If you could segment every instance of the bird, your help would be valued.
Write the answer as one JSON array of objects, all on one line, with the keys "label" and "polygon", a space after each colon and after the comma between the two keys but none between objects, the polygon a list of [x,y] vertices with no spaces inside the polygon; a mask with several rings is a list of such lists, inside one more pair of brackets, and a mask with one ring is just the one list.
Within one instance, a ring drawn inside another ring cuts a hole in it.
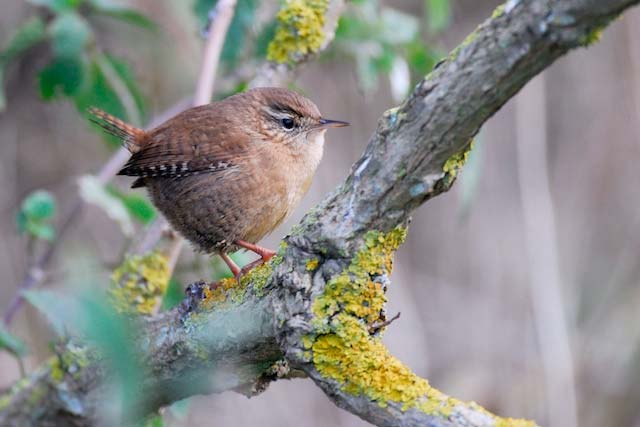
[{"label": "bird", "polygon": [[[131,188],[146,187],[152,202],[166,218],[171,226],[189,241],[197,251],[220,256],[239,282],[244,274],[272,258],[277,252],[258,245],[259,241],[289,217],[308,190],[323,154],[325,135],[328,128],[348,126],[346,121],[325,119],[312,101],[296,92],[282,88],[264,87],[251,89],[212,103],[187,109],[151,130],[145,131],[96,108],[89,108],[90,120],[121,140],[132,156],[117,174],[136,177]],[[240,268],[228,255],[242,248],[256,253],[260,258]]]}]

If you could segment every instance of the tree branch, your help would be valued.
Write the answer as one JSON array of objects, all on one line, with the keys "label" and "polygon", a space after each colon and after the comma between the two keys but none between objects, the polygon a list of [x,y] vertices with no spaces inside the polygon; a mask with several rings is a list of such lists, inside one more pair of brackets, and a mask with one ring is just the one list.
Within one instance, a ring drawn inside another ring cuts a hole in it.
[{"label": "tree branch", "polygon": [[[227,279],[212,287],[201,284],[193,286],[181,308],[146,320],[136,341],[147,371],[139,394],[149,398],[140,405],[140,412],[197,393],[239,389],[251,393],[261,391],[269,380],[279,377],[282,355],[293,369],[303,370],[339,406],[379,426],[533,426],[534,422],[499,418],[473,403],[460,402],[433,388],[387,352],[374,325],[385,323],[384,305],[394,251],[403,240],[412,211],[427,200],[450,188],[479,127],[530,79],[570,49],[591,43],[604,25],[640,0],[546,0],[510,1],[484,23],[426,77],[402,105],[383,114],[362,158],[354,165],[348,178],[316,208],[310,211],[284,242],[278,257],[244,277],[242,287]],[[17,425],[29,419],[70,420],[67,425],[90,425],[95,416],[105,374],[98,356],[81,358],[67,347],[60,358],[50,362],[25,382],[0,398],[0,425]]]}]

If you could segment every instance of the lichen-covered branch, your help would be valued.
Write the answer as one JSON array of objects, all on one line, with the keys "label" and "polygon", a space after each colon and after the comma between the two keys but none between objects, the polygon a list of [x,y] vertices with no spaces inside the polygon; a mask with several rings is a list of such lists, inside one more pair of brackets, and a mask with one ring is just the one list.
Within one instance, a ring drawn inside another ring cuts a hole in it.
[{"label": "lichen-covered branch", "polygon": [[278,24],[275,36],[268,49],[268,61],[260,67],[255,77],[250,83],[250,87],[283,86],[290,80],[292,72],[313,58],[330,44],[334,37],[339,18],[345,5],[345,0],[291,0],[284,4],[277,17]]},{"label": "lichen-covered branch", "polygon": [[[144,320],[137,341],[145,372],[140,394],[146,399],[137,406],[139,414],[187,395],[234,389],[250,394],[262,391],[267,383],[292,369],[303,371],[339,406],[379,426],[461,426],[484,427],[534,426],[534,422],[497,417],[474,403],[464,403],[437,390],[388,353],[379,338],[386,320],[384,308],[394,252],[406,235],[411,212],[427,200],[450,188],[480,126],[529,80],[568,50],[591,43],[607,23],[639,0],[511,0],[498,10],[425,78],[402,105],[385,113],[365,152],[343,184],[307,215],[284,241],[278,257],[245,277],[241,286],[230,280],[211,286],[200,284],[190,287],[188,297],[180,309]],[[97,413],[91,400],[100,395],[104,378],[103,363],[96,357],[84,365],[67,356],[71,363],[50,363],[0,398],[0,425],[19,425],[20,416],[36,406],[42,414],[63,420],[73,419],[67,425],[90,425]],[[58,360],[64,360],[68,350],[63,350]]]}]

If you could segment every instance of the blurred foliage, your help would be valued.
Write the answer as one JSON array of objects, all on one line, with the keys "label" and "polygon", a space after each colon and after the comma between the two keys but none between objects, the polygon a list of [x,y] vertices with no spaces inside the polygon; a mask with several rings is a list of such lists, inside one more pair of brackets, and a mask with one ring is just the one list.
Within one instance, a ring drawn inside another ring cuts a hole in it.
[{"label": "blurred foliage", "polygon": [[428,30],[432,33],[437,33],[447,28],[450,23],[451,15],[450,0],[425,0],[425,7],[427,26]]},{"label": "blurred foliage", "polygon": [[34,238],[52,241],[55,237],[55,230],[53,226],[50,222],[56,212],[56,203],[54,197],[48,192],[44,190],[37,190],[28,195],[22,202],[16,219],[18,231],[22,234],[26,234]]},{"label": "blurred foliage", "polygon": [[109,193],[120,200],[132,218],[144,224],[150,224],[155,219],[157,214],[155,209],[147,197],[138,192],[132,193],[127,193],[123,192],[113,185],[108,185],[106,188]]},{"label": "blurred foliage", "polygon": [[[382,5],[379,1],[355,2],[339,20],[336,36],[335,49],[354,59],[359,85],[364,92],[370,92],[378,86],[379,75],[388,75],[394,99],[398,101],[406,96],[411,86],[429,72],[444,54],[424,41],[425,36],[421,31],[420,19],[410,14]],[[449,0],[426,0],[425,9],[430,34],[436,33],[444,29],[450,21]]]},{"label": "blurred foliage", "polygon": [[184,291],[182,287],[178,281],[173,278],[169,280],[168,287],[162,300],[161,309],[162,311],[166,311],[171,309],[177,306],[184,298]]},{"label": "blurred foliage", "polygon": [[23,342],[8,331],[4,327],[0,325],[0,350],[4,350],[8,352],[18,358],[21,358],[27,355],[27,348],[24,342]]},{"label": "blurred foliage", "polygon": [[132,218],[128,209],[122,199],[110,192],[105,185],[100,182],[95,176],[85,175],[78,180],[80,190],[80,194],[83,200],[87,203],[98,207],[107,214],[107,216],[116,222],[125,236],[132,236],[134,232],[134,228]]},{"label": "blurred foliage", "polygon": [[[155,25],[141,13],[109,0],[29,0],[29,2],[44,9],[47,13],[30,18],[18,28],[0,53],[0,83],[2,82],[7,66],[18,60],[20,56],[39,44],[47,43],[50,53],[50,61],[40,70],[38,78],[41,97],[46,101],[65,97],[74,103],[79,111],[83,113],[91,105],[98,107],[114,115],[138,124],[144,116],[145,104],[134,75],[126,62],[100,51],[89,17],[96,15],[108,16],[147,29],[155,29]],[[0,84],[0,112],[6,107],[6,97]],[[127,92],[122,94],[122,87]],[[133,104],[127,101],[133,99]]]},{"label": "blurred foliage", "polygon": [[[46,290],[32,290],[23,293],[25,299],[41,313],[43,314],[58,336],[64,338],[79,336],[93,344],[98,350],[112,373],[113,386],[117,392],[110,395],[111,402],[105,402],[105,407],[114,409],[113,414],[122,414],[126,417],[134,415],[132,411],[144,396],[139,395],[142,368],[135,352],[134,338],[136,333],[136,326],[130,317],[118,314],[109,303],[103,292],[77,289],[73,291],[62,292]],[[85,281],[82,288],[90,288]],[[81,280],[92,280],[90,276]]]}]

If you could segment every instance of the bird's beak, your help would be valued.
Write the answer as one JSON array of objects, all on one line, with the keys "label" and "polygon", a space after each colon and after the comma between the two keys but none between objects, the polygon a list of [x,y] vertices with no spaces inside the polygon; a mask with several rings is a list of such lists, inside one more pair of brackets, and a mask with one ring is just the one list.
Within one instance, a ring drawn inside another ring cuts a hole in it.
[{"label": "bird's beak", "polygon": [[322,128],[333,128],[349,126],[349,123],[344,121],[325,119],[323,118],[319,120],[319,127]]}]

